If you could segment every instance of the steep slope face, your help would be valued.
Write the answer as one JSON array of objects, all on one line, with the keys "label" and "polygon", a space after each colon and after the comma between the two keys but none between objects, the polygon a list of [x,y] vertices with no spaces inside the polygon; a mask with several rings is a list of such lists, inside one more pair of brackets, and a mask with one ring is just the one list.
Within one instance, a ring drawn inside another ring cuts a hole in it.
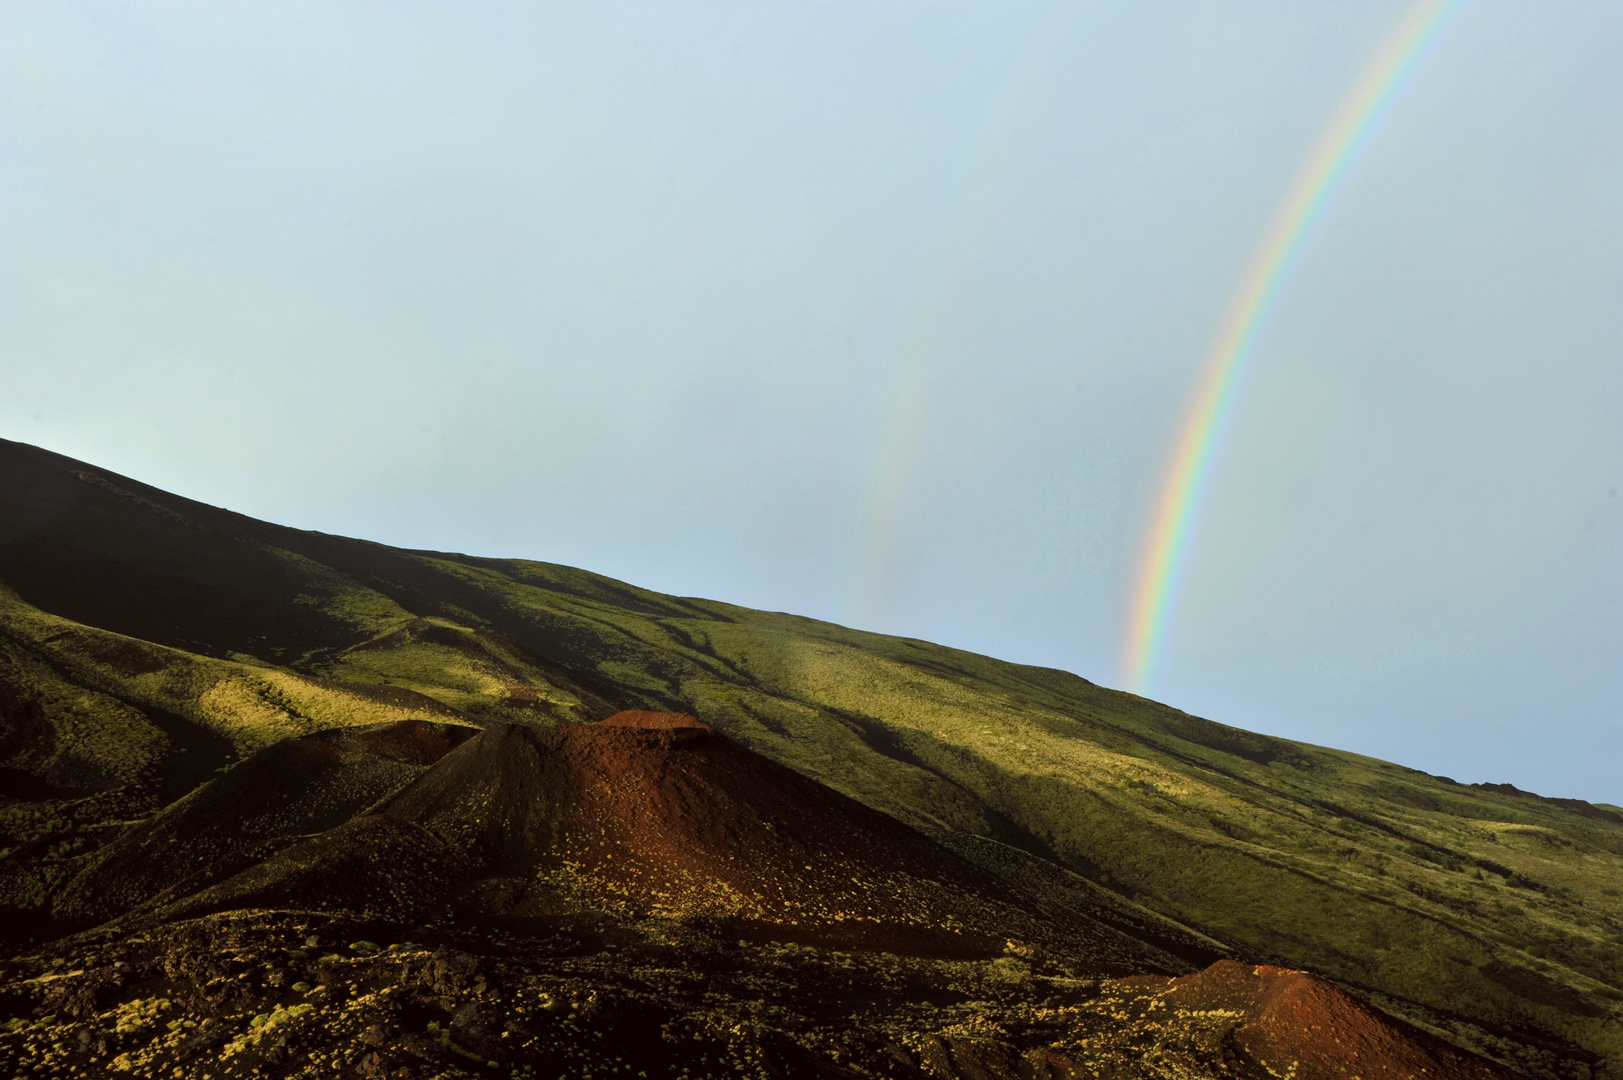
[{"label": "steep slope face", "polygon": [[[42,794],[110,792],[162,768],[187,730],[217,733],[239,754],[321,726],[457,714],[475,721],[545,722],[552,716],[593,719],[627,707],[688,711],[741,744],[910,823],[989,837],[1075,870],[1260,957],[1334,976],[1539,1076],[1564,1076],[1623,1059],[1623,816],[1604,808],[1449,782],[1389,764],[1227,728],[1063,674],[785,616],[656,594],[566,567],[394,549],[252,522],[35,449],[0,443],[0,497],[28,511],[0,522],[0,576],[16,595],[0,598],[0,659],[22,689],[5,708],[12,780]],[[188,588],[139,586],[158,572],[203,587],[248,590],[243,606],[282,599],[288,616],[243,618],[263,639],[197,618]],[[56,544],[135,568],[98,577],[99,609],[50,591],[74,567],[46,569],[38,549]],[[67,820],[15,843],[40,840],[70,875],[83,829]],[[34,801],[26,815],[61,816],[62,801]]]}]

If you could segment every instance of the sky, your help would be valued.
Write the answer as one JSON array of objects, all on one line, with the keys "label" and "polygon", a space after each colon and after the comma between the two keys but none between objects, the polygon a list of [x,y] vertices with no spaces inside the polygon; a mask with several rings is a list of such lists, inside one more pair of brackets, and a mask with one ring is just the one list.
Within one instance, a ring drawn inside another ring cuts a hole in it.
[{"label": "sky", "polygon": [[[0,1],[0,434],[271,521],[407,546],[569,563],[647,586],[926,639],[1123,686],[1129,608],[1156,501],[1208,350],[1253,254],[1339,104],[1411,4],[1371,3],[781,4],[33,3]],[[1147,694],[1192,713],[1258,731],[1368,754],[1456,778],[1623,805],[1623,64],[1623,8],[1613,3],[1453,3],[1331,191],[1260,328],[1219,440]]]}]

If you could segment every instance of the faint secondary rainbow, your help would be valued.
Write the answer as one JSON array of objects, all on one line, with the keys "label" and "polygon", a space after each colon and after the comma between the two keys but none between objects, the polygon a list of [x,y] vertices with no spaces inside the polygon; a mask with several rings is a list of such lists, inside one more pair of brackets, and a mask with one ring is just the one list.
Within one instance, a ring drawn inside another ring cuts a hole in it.
[{"label": "faint secondary rainbow", "polygon": [[1410,7],[1369,61],[1320,136],[1252,258],[1211,345],[1163,482],[1141,557],[1130,610],[1124,653],[1125,680],[1134,692],[1145,693],[1163,644],[1173,600],[1178,595],[1190,540],[1218,444],[1233,411],[1239,384],[1257,337],[1306,238],[1369,132],[1456,0],[1421,0]]},{"label": "faint secondary rainbow", "polygon": [[1033,17],[1001,78],[989,85],[983,113],[977,118],[942,206],[934,270],[924,282],[909,316],[899,328],[895,354],[879,400],[882,409],[861,473],[852,515],[844,588],[834,604],[834,619],[847,625],[872,628],[884,621],[887,596],[898,560],[897,519],[921,450],[929,420],[930,393],[936,361],[950,341],[954,312],[961,303],[961,291],[988,222],[995,221],[990,204],[997,191],[998,168],[1006,158],[1005,140],[1011,138],[1022,92],[1030,93],[1030,81],[1058,62],[1060,36],[1049,31],[1062,9],[1053,5]]}]

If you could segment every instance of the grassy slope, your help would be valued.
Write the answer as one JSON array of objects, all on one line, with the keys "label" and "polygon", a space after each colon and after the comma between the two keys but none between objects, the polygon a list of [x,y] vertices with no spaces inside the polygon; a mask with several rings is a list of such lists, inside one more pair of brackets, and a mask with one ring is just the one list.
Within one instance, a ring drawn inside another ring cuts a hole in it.
[{"label": "grassy slope", "polygon": [[[1388,763],[1229,729],[1068,675],[789,616],[655,594],[564,566],[412,552],[271,526],[177,498],[30,448],[0,443],[0,493],[17,512],[0,525],[0,575],[16,592],[0,598],[0,685],[11,685],[7,716],[57,730],[57,747],[2,762],[60,786],[84,788],[156,772],[183,784],[177,749],[193,729],[230,743],[226,757],[311,728],[403,718],[550,720],[594,717],[628,704],[686,709],[760,751],[904,819],[987,834],[1054,857],[1149,906],[1253,952],[1424,1009],[1429,1022],[1539,1073],[1553,1069],[1532,1042],[1623,1062],[1623,822],[1589,808],[1452,783]],[[63,591],[65,578],[96,586]]]}]

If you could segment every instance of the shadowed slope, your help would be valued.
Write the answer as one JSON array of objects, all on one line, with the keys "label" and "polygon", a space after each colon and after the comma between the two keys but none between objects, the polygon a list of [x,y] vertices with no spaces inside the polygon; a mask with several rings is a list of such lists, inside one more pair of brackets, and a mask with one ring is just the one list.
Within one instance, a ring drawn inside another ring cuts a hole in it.
[{"label": "shadowed slope", "polygon": [[164,896],[185,896],[303,836],[340,826],[369,806],[405,785],[472,733],[473,729],[417,721],[369,728],[332,730],[284,741],[260,752],[105,846],[60,894],[54,914],[69,923],[97,922]]},{"label": "shadowed slope", "polygon": [[431,913],[469,868],[467,860],[431,832],[407,822],[376,815],[364,815],[313,836],[292,840],[268,857],[215,884],[174,901],[156,912],[164,920],[235,909],[277,908],[346,912],[405,921]]},{"label": "shadowed slope", "polygon": [[[435,618],[454,628],[463,619],[485,623],[460,602],[482,606],[477,591],[440,570],[432,558],[363,541],[277,526],[178,496],[37,448],[0,439],[0,580],[26,603],[65,619],[211,658],[250,657],[323,675],[322,665],[349,649]],[[576,672],[547,656],[567,649],[535,649],[490,634],[490,625],[478,625],[487,637],[460,665],[437,661],[443,675],[455,666],[483,675],[501,691],[490,705],[512,704],[521,722],[537,711],[556,716],[604,715],[614,707],[598,695],[620,696],[589,671]],[[361,664],[354,681],[393,683]],[[333,673],[349,673],[340,661]],[[447,704],[466,705],[464,696]]]}]

